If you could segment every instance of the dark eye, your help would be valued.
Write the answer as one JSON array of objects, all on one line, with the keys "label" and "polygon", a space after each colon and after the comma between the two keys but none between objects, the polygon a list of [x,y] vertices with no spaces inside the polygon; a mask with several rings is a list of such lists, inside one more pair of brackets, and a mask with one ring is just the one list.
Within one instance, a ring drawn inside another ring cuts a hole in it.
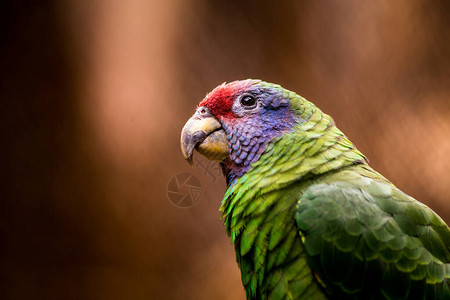
[{"label": "dark eye", "polygon": [[241,97],[240,102],[243,107],[249,108],[253,108],[256,104],[256,100],[254,96],[250,95],[245,95]]}]

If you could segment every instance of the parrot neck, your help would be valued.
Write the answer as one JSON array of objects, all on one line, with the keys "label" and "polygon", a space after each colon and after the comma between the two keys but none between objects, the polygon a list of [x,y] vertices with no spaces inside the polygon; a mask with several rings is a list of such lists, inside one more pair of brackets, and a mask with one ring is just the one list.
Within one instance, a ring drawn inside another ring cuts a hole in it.
[{"label": "parrot neck", "polygon": [[[274,183],[280,184],[277,178],[282,174],[286,175],[286,184],[290,181],[296,181],[315,176],[350,165],[366,162],[366,158],[335,125],[333,119],[308,101],[309,107],[297,112],[297,121],[292,121],[293,117],[283,118],[284,124],[290,124],[291,129],[284,128],[282,133],[278,135],[271,134],[272,130],[265,130],[264,143],[257,147],[258,151],[252,160],[246,160],[241,164],[237,164],[233,156],[222,163],[222,168],[227,181],[227,186],[232,187],[242,177],[260,177],[261,173],[265,175],[265,182],[270,178],[274,179]],[[256,184],[257,180],[249,179]],[[233,149],[228,151],[233,155]]]},{"label": "parrot neck", "polygon": [[221,206],[227,229],[232,236],[239,231],[233,232],[228,214],[238,207],[241,199],[253,199],[275,190],[281,189],[293,183],[317,178],[324,174],[335,171],[353,165],[366,163],[366,158],[347,138],[335,125],[331,117],[323,113],[315,105],[298,114],[303,121],[297,123],[291,131],[273,139],[268,145],[257,161],[241,176],[229,174],[228,187]]},{"label": "parrot neck", "polygon": [[228,120],[222,123],[227,135],[228,158],[221,164],[227,181],[228,186],[236,179],[241,177],[252,168],[252,165],[261,159],[261,157],[271,142],[281,136],[289,132],[294,128],[296,124],[302,121],[296,114],[295,111],[290,109],[286,106],[277,110],[268,108],[262,114],[240,119],[238,123]]}]

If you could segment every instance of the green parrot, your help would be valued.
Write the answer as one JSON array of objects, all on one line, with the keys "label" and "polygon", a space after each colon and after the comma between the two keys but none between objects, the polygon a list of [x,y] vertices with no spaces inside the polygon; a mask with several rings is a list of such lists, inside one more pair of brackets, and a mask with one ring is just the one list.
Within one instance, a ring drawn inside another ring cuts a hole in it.
[{"label": "green parrot", "polygon": [[234,244],[236,257],[247,299],[450,299],[450,230],[443,220],[429,208],[401,191],[369,166],[365,157],[335,125],[333,119],[304,98],[278,85],[250,79],[219,85],[200,102],[195,113],[184,126],[181,135],[181,147],[184,157],[191,163],[194,149],[207,158],[220,162],[228,185],[220,208],[226,229]]}]

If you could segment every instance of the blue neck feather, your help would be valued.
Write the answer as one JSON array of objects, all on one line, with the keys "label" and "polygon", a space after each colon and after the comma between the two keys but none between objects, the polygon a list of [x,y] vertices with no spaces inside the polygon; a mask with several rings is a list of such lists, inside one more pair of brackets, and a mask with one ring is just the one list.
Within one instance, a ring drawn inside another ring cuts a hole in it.
[{"label": "blue neck feather", "polygon": [[227,181],[227,185],[230,186],[234,180],[240,177],[244,174],[251,168],[251,164],[257,161],[266,148],[268,143],[292,129],[296,123],[301,120],[295,115],[294,111],[290,110],[287,103],[280,103],[279,97],[266,100],[277,100],[276,103],[271,102],[263,103],[264,109],[258,114],[239,118],[237,122],[223,122],[223,126],[227,134],[229,158],[222,164]]}]

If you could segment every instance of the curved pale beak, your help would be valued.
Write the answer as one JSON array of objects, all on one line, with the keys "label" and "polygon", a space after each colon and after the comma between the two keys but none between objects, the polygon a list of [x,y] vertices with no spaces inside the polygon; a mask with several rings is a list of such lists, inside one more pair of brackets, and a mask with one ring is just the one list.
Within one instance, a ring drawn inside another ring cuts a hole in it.
[{"label": "curved pale beak", "polygon": [[187,122],[183,128],[181,134],[181,149],[184,157],[192,166],[193,150],[195,149],[207,158],[216,161],[223,161],[228,156],[227,147],[227,141],[226,134],[217,119],[212,116],[204,117],[199,117],[196,112]]}]

